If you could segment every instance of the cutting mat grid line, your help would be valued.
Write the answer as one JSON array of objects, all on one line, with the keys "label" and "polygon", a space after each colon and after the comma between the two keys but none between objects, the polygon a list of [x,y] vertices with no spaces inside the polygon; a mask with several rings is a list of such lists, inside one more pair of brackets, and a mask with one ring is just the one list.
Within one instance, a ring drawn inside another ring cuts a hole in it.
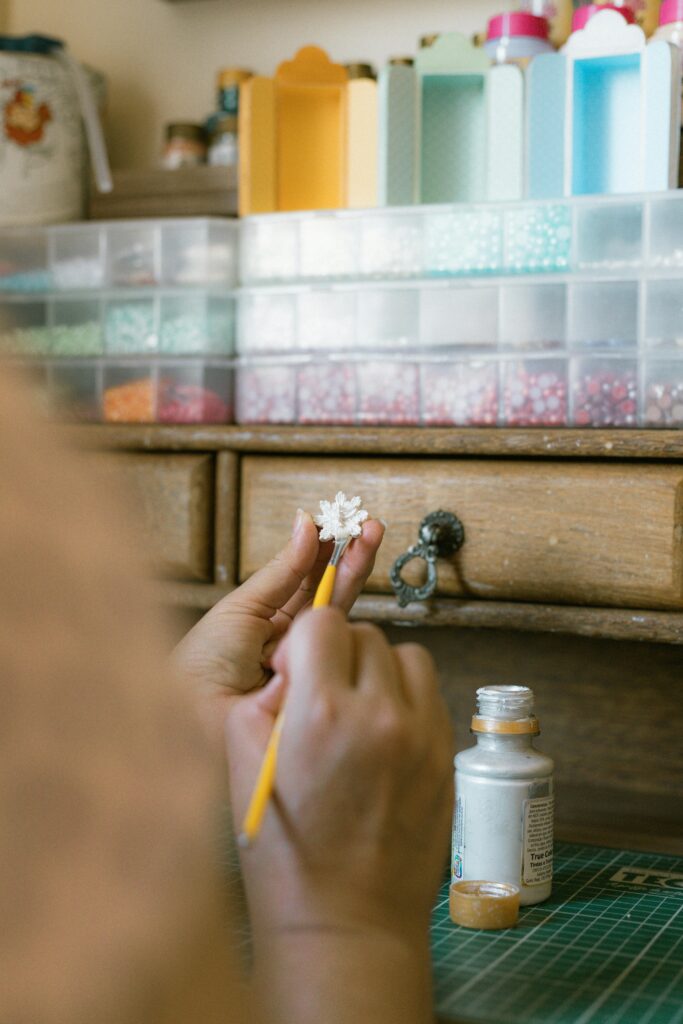
[{"label": "cutting mat grid line", "polygon": [[[679,958],[683,953],[680,948],[683,944],[683,932],[667,953],[660,965],[660,974],[664,974],[664,968],[668,963],[672,963],[672,975],[665,988],[661,991],[660,1000],[664,1002],[677,984],[683,977],[683,967],[677,967],[674,957]],[[649,977],[644,979],[622,1009],[622,1021],[624,1012],[628,1011],[630,1005],[638,1000],[645,985]],[[652,1007],[640,1016],[640,1024],[650,1024],[656,1008]],[[607,1024],[619,1024],[619,1016],[613,1016]],[[660,981],[666,980],[662,977]],[[659,965],[655,964],[655,969]]]},{"label": "cutting mat grid line", "polygon": [[554,893],[546,903],[522,910],[518,927],[493,934],[454,927],[448,916],[448,882],[444,884],[433,915],[432,940],[436,1006],[440,1018],[487,1024],[683,1024],[683,858],[563,843],[556,845]]}]

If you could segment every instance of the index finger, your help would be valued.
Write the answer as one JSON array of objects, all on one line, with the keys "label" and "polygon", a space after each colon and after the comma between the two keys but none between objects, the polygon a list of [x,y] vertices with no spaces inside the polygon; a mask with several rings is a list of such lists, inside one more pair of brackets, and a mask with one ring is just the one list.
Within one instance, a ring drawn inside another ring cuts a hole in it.
[{"label": "index finger", "polygon": [[342,557],[337,570],[334,595],[334,603],[348,614],[374,569],[376,555],[384,537],[385,525],[380,519],[368,519],[363,525],[361,535],[353,540]]},{"label": "index finger", "polygon": [[352,686],[354,662],[354,648],[351,635],[351,630],[342,611],[334,607],[305,611],[296,619],[287,636],[287,643],[280,645],[273,658],[273,669],[289,680],[289,698],[305,692],[308,700],[314,691],[324,688],[349,690]]}]

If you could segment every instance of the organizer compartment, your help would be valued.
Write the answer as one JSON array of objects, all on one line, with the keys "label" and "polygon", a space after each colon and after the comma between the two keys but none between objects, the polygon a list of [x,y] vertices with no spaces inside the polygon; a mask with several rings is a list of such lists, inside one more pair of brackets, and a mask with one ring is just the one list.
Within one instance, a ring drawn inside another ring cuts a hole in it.
[{"label": "organizer compartment", "polygon": [[569,413],[568,396],[569,388],[568,371],[569,365],[566,356],[553,354],[526,358],[503,358],[501,362],[501,398],[500,425],[508,427],[561,427],[569,424]]},{"label": "organizer compartment", "polygon": [[197,424],[228,423],[233,421],[234,369],[231,360],[186,359],[181,361],[132,359],[128,360],[95,359],[85,360],[64,359],[44,362],[43,366],[46,374],[50,409],[59,418],[81,421],[119,423],[193,423]]},{"label": "organizer compartment", "polygon": [[92,222],[20,229],[1,229],[0,234],[0,299],[3,294],[23,295],[37,292],[98,290],[116,288],[143,288],[160,286],[233,288],[237,282],[238,255],[240,228],[237,224],[221,218],[186,218],[103,222]]},{"label": "organizer compartment", "polygon": [[645,330],[644,343],[647,348],[660,348],[679,349],[683,348],[683,279],[664,279],[647,281],[645,288]]},{"label": "organizer compartment", "polygon": [[52,414],[59,418],[64,418],[80,422],[98,422],[101,418],[100,396],[101,384],[101,367],[94,361],[85,361],[56,364],[51,365],[48,369],[50,407]]},{"label": "organizer compartment", "polygon": [[679,355],[674,354],[667,357],[649,356],[645,359],[643,377],[642,415],[641,420],[644,427],[683,428],[683,358]]},{"label": "organizer compartment", "polygon": [[599,353],[576,358],[573,362],[572,379],[572,421],[575,426],[582,427],[586,426],[603,428],[620,427],[634,427],[638,425],[638,364],[636,356]]}]

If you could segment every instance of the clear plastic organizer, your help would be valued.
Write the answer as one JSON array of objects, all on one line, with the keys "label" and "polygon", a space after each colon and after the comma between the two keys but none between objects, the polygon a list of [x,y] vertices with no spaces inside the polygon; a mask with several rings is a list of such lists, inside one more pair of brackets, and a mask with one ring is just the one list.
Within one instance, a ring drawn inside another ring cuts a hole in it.
[{"label": "clear plastic organizer", "polygon": [[238,295],[237,349],[240,354],[307,351],[420,350],[432,347],[461,345],[489,350],[504,349],[534,350],[567,348],[573,350],[650,348],[683,350],[683,273],[666,272],[668,277],[639,275],[614,278],[585,273],[547,278],[474,278],[451,281],[361,282],[353,284],[282,286],[242,289]]},{"label": "clear plastic organizer", "polygon": [[42,383],[49,411],[58,418],[81,422],[197,424],[224,424],[233,422],[233,366],[230,360],[203,360],[187,359],[182,361],[164,360],[74,360],[46,361],[32,364],[29,372],[34,383]]},{"label": "clear plastic organizer", "polygon": [[232,288],[237,284],[238,265],[239,225],[235,222],[219,218],[184,218],[179,219],[85,222],[59,226],[7,229],[0,230],[0,296],[8,294],[26,294],[113,288],[137,288],[154,286]]},{"label": "clear plastic organizer", "polygon": [[232,294],[194,290],[190,292],[182,290],[138,289],[93,294],[33,296],[0,300],[0,353],[15,357],[53,357],[74,358],[107,355],[129,356],[158,354],[165,355],[198,355],[229,356],[233,354],[235,342],[235,303]]},{"label": "clear plastic organizer", "polygon": [[566,271],[597,270],[615,275],[642,268],[661,269],[683,267],[683,190],[645,195],[589,196],[511,203],[463,204],[258,215],[246,218],[241,225],[240,278],[244,285],[328,280],[554,273]]},{"label": "clear plastic organizer", "polygon": [[572,353],[565,351],[485,353],[457,349],[415,353],[306,353],[221,360],[215,359],[141,359],[39,360],[20,363],[35,389],[45,395],[48,409],[59,417],[84,422],[139,423],[231,423],[254,424],[283,424],[502,427],[683,428],[683,354],[607,350]]},{"label": "clear plastic organizer", "polygon": [[242,358],[236,361],[235,414],[238,423],[487,427],[635,427],[640,425],[670,427],[683,425],[683,358],[660,360],[630,352],[594,351],[579,354],[562,351],[486,354],[460,350],[390,355],[380,352],[362,354],[336,353]]}]

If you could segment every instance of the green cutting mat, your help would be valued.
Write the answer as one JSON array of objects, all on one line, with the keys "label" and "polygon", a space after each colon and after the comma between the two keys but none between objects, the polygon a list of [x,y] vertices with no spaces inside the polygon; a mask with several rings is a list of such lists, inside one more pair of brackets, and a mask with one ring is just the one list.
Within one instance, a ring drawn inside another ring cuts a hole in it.
[{"label": "green cutting mat", "polygon": [[523,908],[516,928],[495,932],[477,932],[452,925],[448,910],[448,882],[443,885],[433,917],[431,940],[434,967],[436,1011],[441,1019],[474,1024],[683,1024],[683,858],[563,843],[555,846],[554,892],[550,900],[535,907]]}]

